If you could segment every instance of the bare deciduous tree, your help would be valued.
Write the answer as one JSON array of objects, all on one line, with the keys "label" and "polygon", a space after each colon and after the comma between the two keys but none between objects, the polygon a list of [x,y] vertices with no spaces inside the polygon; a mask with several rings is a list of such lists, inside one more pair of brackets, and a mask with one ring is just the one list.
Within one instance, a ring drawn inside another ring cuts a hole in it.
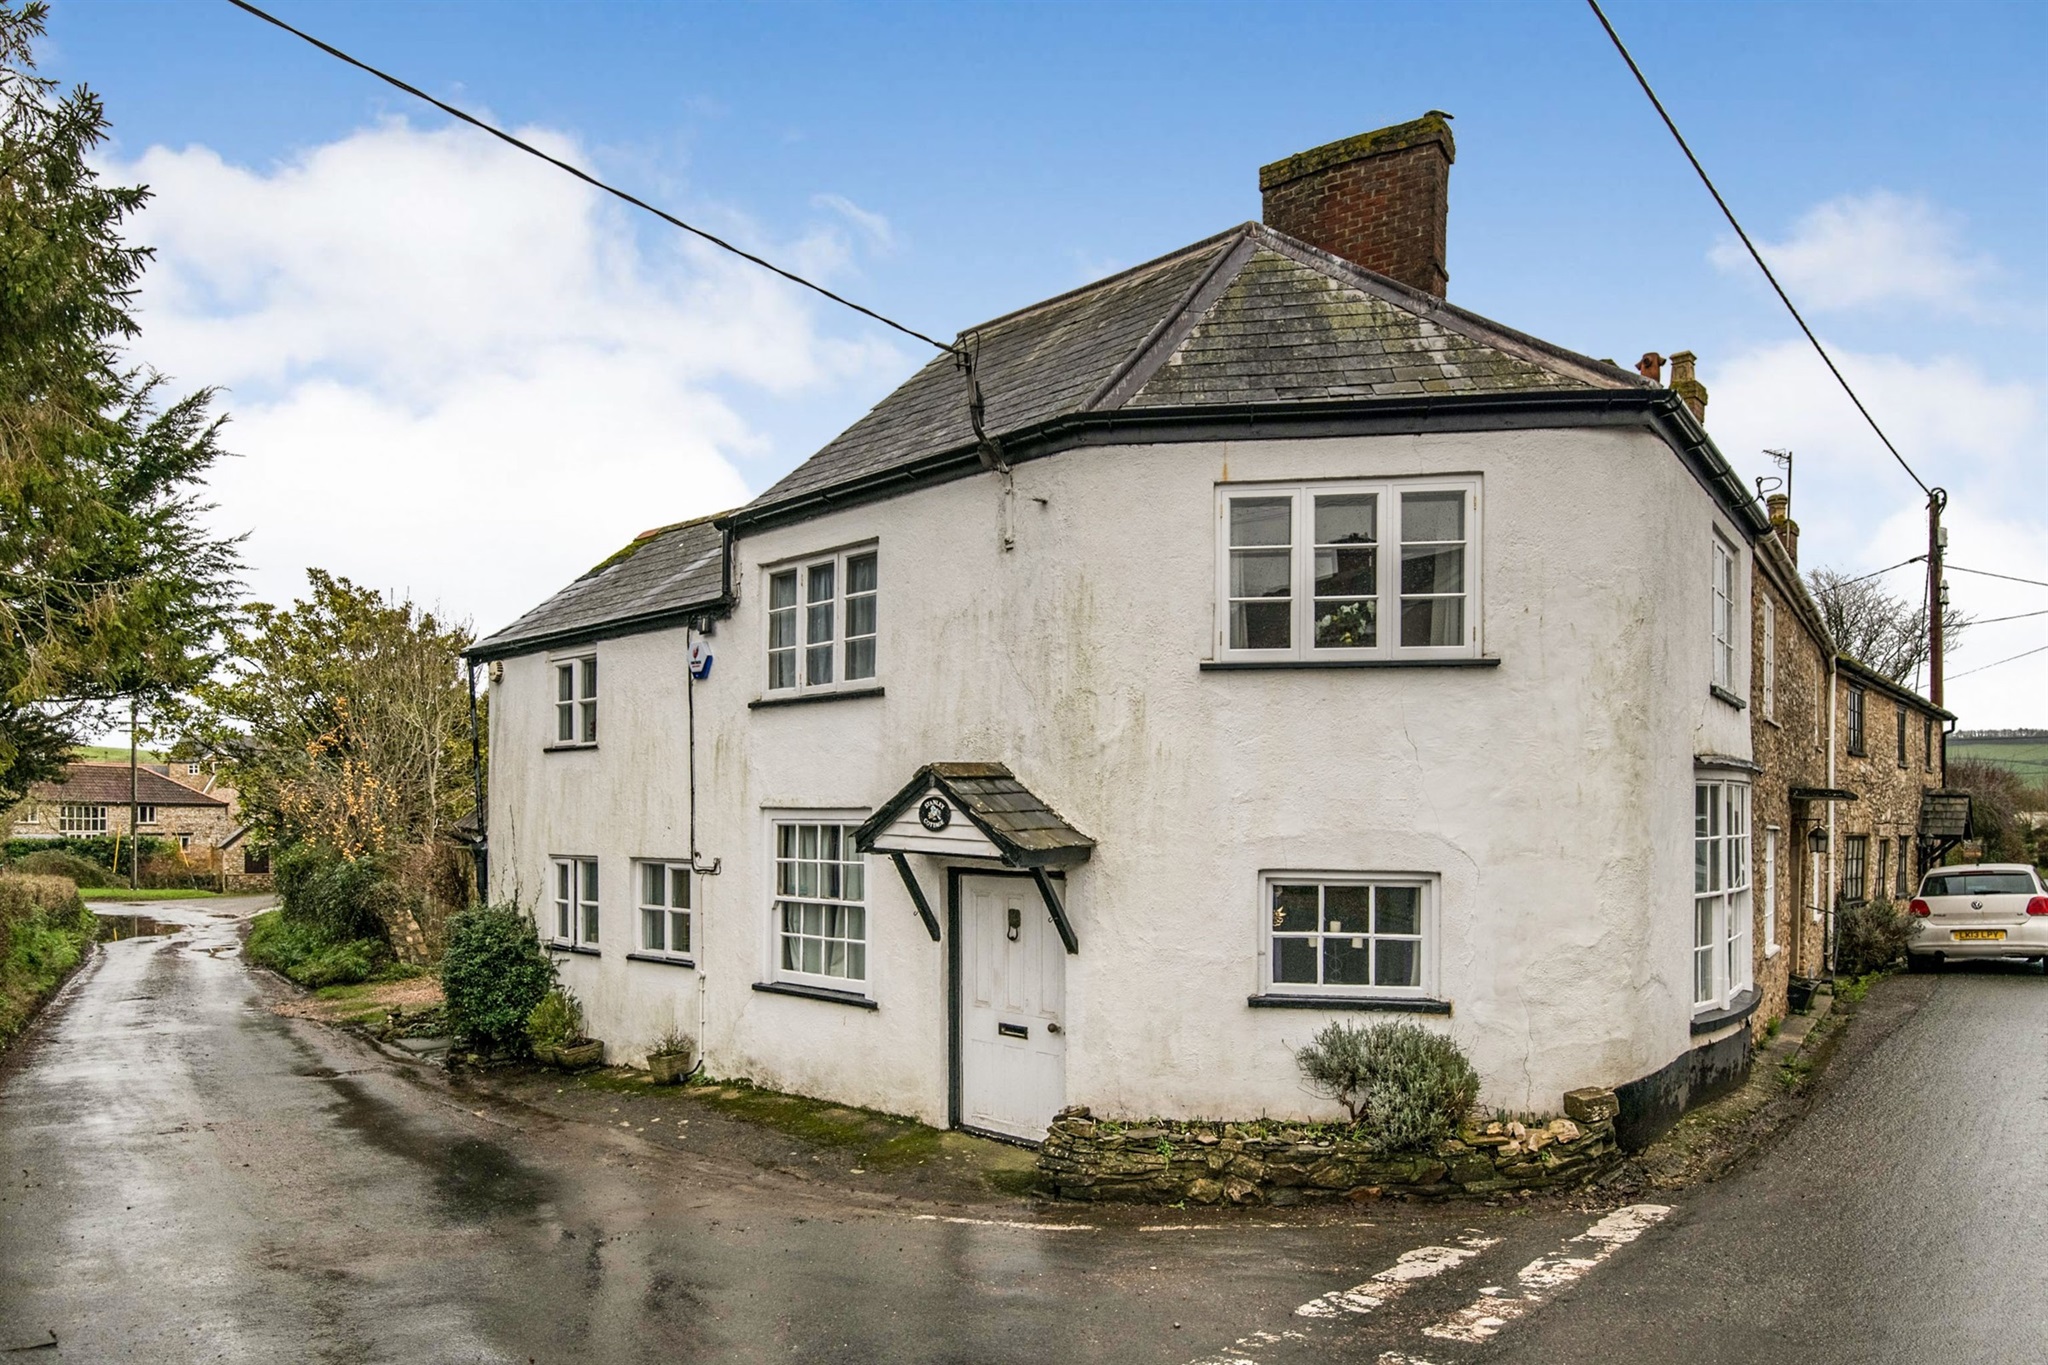
[{"label": "bare deciduous tree", "polygon": [[[1931,650],[1925,606],[1891,594],[1874,578],[1854,578],[1826,568],[1816,568],[1807,574],[1808,585],[1839,650],[1894,681],[1904,682],[1929,661]],[[1944,652],[1955,649],[1972,619],[1951,607],[1943,610]]]}]

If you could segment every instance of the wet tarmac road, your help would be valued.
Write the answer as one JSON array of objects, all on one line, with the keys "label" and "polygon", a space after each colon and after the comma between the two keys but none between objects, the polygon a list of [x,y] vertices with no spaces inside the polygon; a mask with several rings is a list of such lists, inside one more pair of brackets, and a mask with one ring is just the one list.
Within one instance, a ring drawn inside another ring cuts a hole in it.
[{"label": "wet tarmac road", "polygon": [[2032,964],[1985,962],[1952,967],[1930,983],[1912,977],[1882,983],[1864,1010],[1887,1007],[1886,996],[1926,1001],[1824,1097],[1803,1123],[1743,1174],[1691,1192],[1681,1210],[1626,1258],[1505,1340],[1489,1360],[1685,1362],[1809,1362],[1813,1365],[2035,1365],[2048,1360],[2048,982]]},{"label": "wet tarmac road", "polygon": [[104,944],[0,1077],[0,1351],[57,1343],[10,1359],[76,1361],[549,1361],[1132,1362],[1371,1360],[1470,1291],[1478,1266],[1421,1286],[1373,1316],[1310,1321],[1296,1307],[1366,1280],[1418,1245],[1455,1234],[1499,1239],[1484,1261],[1538,1253],[1591,1217],[1559,1210],[1346,1208],[1287,1219],[1152,1210],[1062,1211],[852,1201],[759,1171],[658,1147],[627,1132],[499,1107],[339,1033],[269,1012],[263,983],[237,959],[235,919],[255,906],[214,901],[151,907],[186,930]]}]

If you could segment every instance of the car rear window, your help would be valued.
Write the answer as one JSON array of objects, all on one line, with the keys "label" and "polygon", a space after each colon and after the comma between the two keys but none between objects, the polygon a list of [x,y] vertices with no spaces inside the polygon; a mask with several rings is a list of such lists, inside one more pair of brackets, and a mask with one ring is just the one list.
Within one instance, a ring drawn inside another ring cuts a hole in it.
[{"label": "car rear window", "polygon": [[2012,894],[2033,895],[2036,890],[2032,877],[2022,872],[1981,873],[1930,875],[1923,886],[1922,895],[1928,897]]}]

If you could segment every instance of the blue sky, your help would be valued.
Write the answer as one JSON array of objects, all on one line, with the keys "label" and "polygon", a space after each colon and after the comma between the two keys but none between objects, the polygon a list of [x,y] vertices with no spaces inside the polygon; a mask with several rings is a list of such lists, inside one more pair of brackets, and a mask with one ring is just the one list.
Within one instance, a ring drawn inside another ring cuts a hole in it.
[{"label": "blue sky", "polygon": [[[1713,397],[1707,424],[1740,470],[1762,473],[1761,446],[1793,446],[1805,562],[1873,570],[1922,549],[1920,498],[1809,358],[1582,3],[1374,5],[335,4],[274,0],[280,15],[444,97],[526,130],[620,183],[938,336],[1257,216],[1260,163],[1437,107],[1456,116],[1448,261],[1454,302],[1598,357],[1694,349]],[[108,169],[159,189],[137,236],[158,246],[138,353],[189,383],[225,383],[239,460],[218,481],[222,524],[248,530],[255,591],[288,595],[308,561],[499,626],[642,527],[725,506],[765,486],[873,402],[924,357],[915,344],[717,260],[227,6],[57,1],[45,69],[100,91],[116,127]],[[1644,4],[1616,2],[1609,11],[1703,159],[1910,459],[1952,493],[1955,562],[2048,580],[2048,93],[2048,6]],[[2048,654],[1956,680],[1949,697],[1968,725],[2048,723]],[[1950,662],[1956,673],[2048,642],[2048,617],[1979,627]],[[2048,608],[2048,590],[1955,575],[1955,599],[1982,617]]]}]

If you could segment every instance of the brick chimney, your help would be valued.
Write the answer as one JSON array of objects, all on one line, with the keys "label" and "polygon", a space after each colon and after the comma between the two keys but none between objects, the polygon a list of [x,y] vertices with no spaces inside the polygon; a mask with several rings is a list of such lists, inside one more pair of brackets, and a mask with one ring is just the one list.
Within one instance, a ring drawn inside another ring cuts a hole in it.
[{"label": "brick chimney", "polygon": [[1708,390],[1695,376],[1696,355],[1689,351],[1681,351],[1670,356],[1671,372],[1670,388],[1685,402],[1697,421],[1704,425],[1704,417],[1708,401]]},{"label": "brick chimney", "polygon": [[1456,155],[1447,114],[1432,110],[1420,119],[1328,144],[1262,167],[1260,177],[1265,225],[1428,294],[1443,297],[1447,281],[1445,261],[1449,169]]},{"label": "brick chimney", "polygon": [[1766,501],[1769,522],[1778,535],[1792,563],[1796,566],[1799,532],[1799,526],[1789,518],[1789,495],[1781,492],[1768,495]]}]

